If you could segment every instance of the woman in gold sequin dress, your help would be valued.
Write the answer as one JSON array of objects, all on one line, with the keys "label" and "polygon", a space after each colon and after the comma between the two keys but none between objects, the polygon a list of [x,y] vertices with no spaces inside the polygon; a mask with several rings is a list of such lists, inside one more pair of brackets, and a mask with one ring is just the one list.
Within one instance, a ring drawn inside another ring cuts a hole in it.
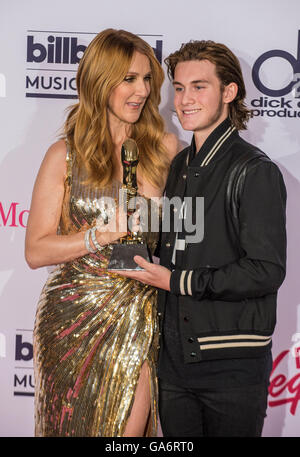
[{"label": "woman in gold sequin dress", "polygon": [[[65,125],[64,137],[49,148],[42,163],[34,188],[26,236],[26,259],[31,268],[55,265],[42,291],[38,305],[34,330],[35,402],[35,435],[43,436],[155,436],[157,425],[157,383],[155,373],[157,350],[156,291],[153,287],[108,272],[107,267],[113,244],[126,233],[108,229],[113,226],[107,223],[105,232],[96,224],[108,208],[102,204],[104,196],[117,199],[122,180],[122,168],[120,158],[121,145],[129,136],[136,141],[140,152],[137,174],[139,193],[148,198],[161,196],[169,163],[177,148],[176,137],[164,132],[163,122],[158,111],[163,73],[151,47],[140,38],[128,32],[109,29],[98,34],[85,51],[78,68],[77,83],[79,102],[70,109]],[[158,233],[145,233],[148,243],[154,249]],[[118,224],[119,220],[115,214],[114,222]]]}]

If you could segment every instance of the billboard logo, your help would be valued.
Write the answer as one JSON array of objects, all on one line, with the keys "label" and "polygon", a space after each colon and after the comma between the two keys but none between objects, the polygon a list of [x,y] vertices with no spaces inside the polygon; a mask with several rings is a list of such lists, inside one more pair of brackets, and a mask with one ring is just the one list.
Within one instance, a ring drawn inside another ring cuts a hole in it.
[{"label": "billboard logo", "polygon": [[27,62],[31,63],[32,62],[38,63],[47,61],[47,63],[64,64],[78,64],[87,46],[78,43],[78,37],[66,37],[60,36],[56,37],[52,35],[47,37],[47,44],[43,44],[38,42],[34,42],[35,37],[32,35],[27,36]]},{"label": "billboard logo", "polygon": [[[26,73],[26,97],[43,98],[50,98],[77,99],[76,79],[76,75],[78,64],[91,40],[96,36],[96,33],[64,32],[38,31],[30,30],[27,36],[27,53],[26,60],[27,64]],[[152,47],[158,60],[162,63],[162,42],[161,35],[141,35]]]},{"label": "billboard logo", "polygon": [[17,330],[15,342],[15,351],[16,371],[14,375],[14,396],[34,396],[34,375],[32,362],[33,358],[32,330]]},{"label": "billboard logo", "polygon": [[21,334],[17,334],[16,337],[15,356],[15,360],[18,361],[22,360],[23,361],[28,361],[33,359],[33,347],[32,343],[25,341],[23,341],[23,335]]},{"label": "billboard logo", "polygon": [[6,79],[4,75],[0,73],[0,96],[1,98],[5,98],[6,96]]}]

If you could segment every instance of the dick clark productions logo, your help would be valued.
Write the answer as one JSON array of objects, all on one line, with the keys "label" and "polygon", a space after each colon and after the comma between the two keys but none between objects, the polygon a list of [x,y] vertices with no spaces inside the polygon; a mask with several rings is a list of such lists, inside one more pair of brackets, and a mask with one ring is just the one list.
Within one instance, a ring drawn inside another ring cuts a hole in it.
[{"label": "dick clark productions logo", "polygon": [[[287,51],[276,49],[268,51],[259,56],[255,62],[252,69],[252,78],[255,85],[258,90],[265,95],[251,101],[253,116],[261,116],[285,118],[295,118],[300,117],[300,33],[300,29],[298,32],[297,53],[296,57]],[[289,63],[292,69],[293,78],[280,89],[276,89],[269,87],[264,83],[261,80],[260,72],[263,65],[269,60],[276,58],[282,59]],[[292,93],[293,98],[286,98],[287,95]]]}]

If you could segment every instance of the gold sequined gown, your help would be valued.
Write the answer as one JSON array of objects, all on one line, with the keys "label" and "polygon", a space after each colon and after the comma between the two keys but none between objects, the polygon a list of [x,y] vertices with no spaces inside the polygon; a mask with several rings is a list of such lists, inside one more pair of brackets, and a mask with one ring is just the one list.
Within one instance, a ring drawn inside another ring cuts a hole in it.
[{"label": "gold sequined gown", "polygon": [[[35,402],[35,436],[92,436],[109,437],[122,436],[130,413],[142,365],[147,361],[150,377],[151,409],[146,436],[155,436],[157,427],[157,384],[155,372],[157,345],[156,289],[130,279],[123,278],[106,270],[112,247],[108,245],[102,253],[91,254],[57,266],[50,275],[42,291],[37,310],[34,332]],[[102,191],[84,185],[69,151],[67,157],[67,176],[59,233],[64,236],[91,227],[101,212],[101,197],[106,196],[117,198],[120,184],[116,182]],[[148,233],[148,243],[154,248],[158,233]]]}]

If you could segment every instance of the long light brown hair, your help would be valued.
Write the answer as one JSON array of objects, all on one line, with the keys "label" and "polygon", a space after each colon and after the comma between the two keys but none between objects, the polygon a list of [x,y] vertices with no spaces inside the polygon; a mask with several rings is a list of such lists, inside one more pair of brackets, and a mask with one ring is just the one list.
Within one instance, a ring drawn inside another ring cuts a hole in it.
[{"label": "long light brown hair", "polygon": [[134,52],[137,51],[145,55],[149,58],[151,70],[151,90],[138,121],[132,125],[130,136],[136,141],[140,151],[139,168],[147,180],[157,187],[161,187],[169,164],[163,143],[164,131],[164,122],[158,111],[160,100],[160,91],[164,78],[164,73],[150,45],[139,37],[129,32],[122,30],[107,29],[101,32],[94,38],[85,51],[78,68],[76,80],[79,100],[77,104],[71,107],[64,126],[64,135],[72,151],[76,152],[77,165],[87,173],[87,182],[101,188],[110,183],[114,175],[113,153],[114,149],[108,123],[107,109],[109,97],[113,89],[123,81],[128,71]]},{"label": "long light brown hair", "polygon": [[238,87],[238,92],[236,97],[229,105],[229,116],[233,124],[238,130],[247,129],[246,123],[251,116],[251,112],[246,106],[245,102],[246,92],[244,81],[240,64],[238,59],[229,48],[223,44],[208,40],[195,41],[191,40],[190,42],[183,44],[179,50],[169,55],[165,60],[168,70],[169,77],[173,80],[176,65],[180,62],[195,60],[207,60],[216,65],[216,72],[221,84],[221,91],[227,85],[232,82],[236,83]]}]

